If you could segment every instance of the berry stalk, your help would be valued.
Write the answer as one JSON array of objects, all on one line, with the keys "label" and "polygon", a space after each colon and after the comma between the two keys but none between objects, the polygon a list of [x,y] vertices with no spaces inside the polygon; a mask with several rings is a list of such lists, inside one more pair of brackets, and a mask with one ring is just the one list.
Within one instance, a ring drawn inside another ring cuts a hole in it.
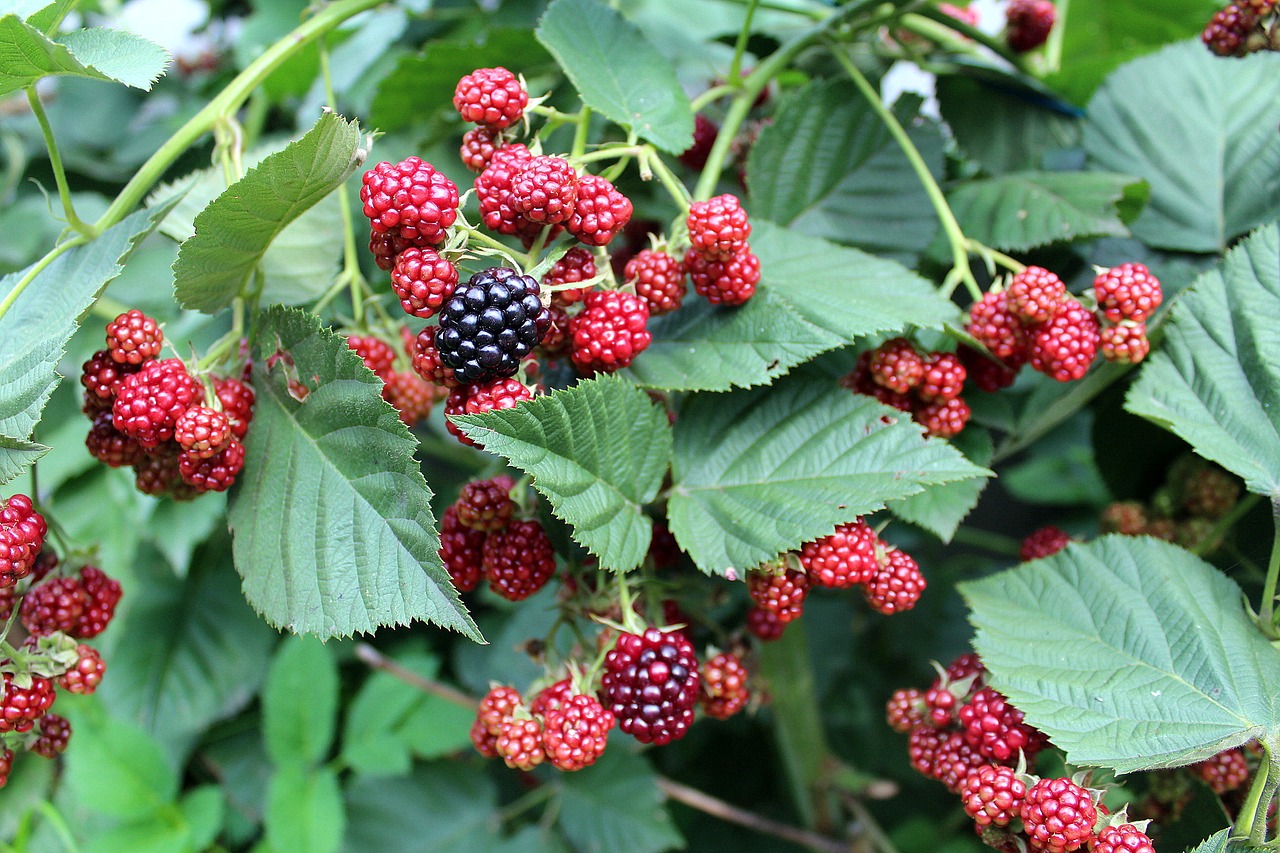
[{"label": "berry stalk", "polygon": [[1272,498],[1274,534],[1273,546],[1263,592],[1260,621],[1263,632],[1272,640],[1277,639],[1277,633],[1275,625],[1275,602],[1277,591],[1277,585],[1280,580],[1280,498]]},{"label": "berry stalk", "polygon": [[30,107],[42,131],[59,195],[69,227],[82,234],[91,234],[90,226],[83,222],[75,211],[60,153],[50,125],[35,86],[31,84],[26,90]]}]

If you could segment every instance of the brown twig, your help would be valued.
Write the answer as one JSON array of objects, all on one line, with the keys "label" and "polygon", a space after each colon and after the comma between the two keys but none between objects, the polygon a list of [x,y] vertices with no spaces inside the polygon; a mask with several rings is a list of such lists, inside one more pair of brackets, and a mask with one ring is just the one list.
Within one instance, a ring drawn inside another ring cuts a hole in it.
[{"label": "brown twig", "polygon": [[657,777],[657,785],[670,798],[707,814],[752,830],[803,846],[818,853],[851,853],[857,849],[852,842],[845,842],[796,827],[778,822],[738,807],[698,790],[664,777]]},{"label": "brown twig", "polygon": [[479,704],[477,699],[451,686],[425,678],[384,655],[371,645],[362,642],[356,646],[355,653],[358,658],[372,668],[384,671],[396,678],[424,692],[465,708],[474,710]]}]

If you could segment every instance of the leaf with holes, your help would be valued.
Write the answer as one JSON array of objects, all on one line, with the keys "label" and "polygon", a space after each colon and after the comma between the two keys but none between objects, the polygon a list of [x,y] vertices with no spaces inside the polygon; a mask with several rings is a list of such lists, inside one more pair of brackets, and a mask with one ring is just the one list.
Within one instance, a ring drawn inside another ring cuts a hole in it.
[{"label": "leaf with holes", "polygon": [[609,5],[591,0],[554,0],[543,15],[535,32],[538,41],[554,56],[586,105],[671,154],[680,154],[692,144],[694,123],[691,105],[669,60],[646,39],[643,33]]},{"label": "leaf with holes", "polygon": [[1280,699],[1270,687],[1280,681],[1280,656],[1241,609],[1241,589],[1212,566],[1179,547],[1150,538],[1111,535],[961,587],[976,628],[975,648],[993,675],[993,683],[1076,764],[1104,766],[1122,772],[1190,764],[1250,740],[1280,732]]},{"label": "leaf with holes", "polygon": [[[439,541],[429,503],[431,493],[413,456],[417,445],[394,409],[381,398],[381,383],[339,336],[321,327],[318,319],[301,311],[276,307],[261,315],[258,357],[255,361],[254,386],[258,396],[253,426],[246,439],[247,460],[230,502],[229,521],[234,534],[234,555],[248,601],[273,625],[324,638],[374,632],[378,627],[426,620],[482,640],[438,558]],[[268,369],[264,362],[278,352],[289,355]],[[308,389],[304,402],[294,398],[299,386]]]},{"label": "leaf with holes", "polygon": [[15,92],[47,76],[71,76],[122,83],[131,87],[148,90],[164,71],[171,57],[165,49],[141,36],[122,30],[95,28],[75,30],[54,41],[30,23],[13,14],[0,15],[0,97]]},{"label": "leaf with holes", "polygon": [[666,414],[640,389],[617,376],[605,375],[521,404],[512,409],[452,418],[467,436],[533,476],[533,485],[550,503],[555,514],[572,525],[575,539],[599,558],[601,567],[625,571],[641,565],[652,537],[652,524],[642,507],[656,497],[671,458],[671,432]]},{"label": "leaf with holes", "polygon": [[1126,408],[1168,429],[1191,444],[1197,452],[1241,476],[1251,491],[1280,498],[1280,353],[1280,336],[1273,319],[1280,314],[1280,228],[1273,225],[1260,229],[1228,254],[1221,269],[1204,273],[1191,288],[1180,295],[1168,318],[1163,345],[1148,360],[1126,398]]},{"label": "leaf with holes", "polygon": [[266,254],[273,241],[288,226],[337,188],[365,159],[359,126],[333,113],[325,113],[305,136],[266,158],[213,200],[194,220],[195,234],[183,242],[173,267],[176,299],[186,308],[214,313],[231,305]]},{"label": "leaf with holes", "polygon": [[831,532],[835,526],[884,507],[887,502],[917,494],[929,486],[990,475],[943,440],[926,440],[919,426],[901,413],[830,383],[794,377],[766,388],[742,392],[697,395],[682,409],[676,422],[672,493],[668,508],[672,531],[682,547],[703,571],[721,573],[731,568],[748,569]]}]

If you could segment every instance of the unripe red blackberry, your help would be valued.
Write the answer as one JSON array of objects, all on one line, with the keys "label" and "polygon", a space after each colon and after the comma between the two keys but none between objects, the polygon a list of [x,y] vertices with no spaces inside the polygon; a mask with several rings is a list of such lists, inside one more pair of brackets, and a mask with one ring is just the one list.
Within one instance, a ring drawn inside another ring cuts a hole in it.
[{"label": "unripe red blackberry", "polygon": [[572,318],[570,328],[573,344],[571,357],[576,368],[582,373],[613,372],[630,364],[637,355],[649,346],[652,336],[647,327],[649,312],[647,303],[638,296],[619,291],[605,291],[595,290],[587,294],[584,303],[584,310]]},{"label": "unripe red blackberry", "polygon": [[1237,789],[1246,783],[1250,776],[1247,760],[1242,750],[1238,748],[1232,748],[1191,766],[1191,772],[1207,783],[1216,794],[1221,795]]},{"label": "unripe red blackberry", "polygon": [[[594,258],[591,253],[579,247],[572,247],[550,269],[542,278],[542,285],[549,287],[557,287],[567,284],[585,281],[593,278],[597,275],[597,271]],[[572,288],[553,292],[551,296],[553,304],[565,306],[581,302],[591,287],[585,288]]]},{"label": "unripe red blackberry", "polygon": [[788,623],[781,621],[775,613],[753,605],[748,611],[746,617],[746,628],[752,635],[765,642],[775,641],[781,637]]},{"label": "unripe red blackberry", "polygon": [[201,491],[225,491],[234,483],[237,476],[243,468],[245,459],[245,446],[233,438],[220,450],[214,455],[206,458],[190,453],[179,454],[179,472],[183,481]]},{"label": "unripe red blackberry", "polygon": [[86,447],[91,455],[96,459],[111,467],[126,467],[134,464],[143,458],[144,452],[140,444],[134,439],[121,433],[115,429],[111,410],[100,412],[95,416],[90,430],[86,437]]},{"label": "unripe red blackberry", "polygon": [[1009,367],[1019,366],[1026,357],[1027,334],[1021,321],[1009,308],[1007,292],[987,292],[982,299],[970,306],[966,331],[986,347],[993,356],[1007,363]]},{"label": "unripe red blackberry", "polygon": [[14,758],[14,754],[11,749],[0,747],[0,789],[6,786],[12,769]]},{"label": "unripe red blackberry", "polygon": [[1258,16],[1252,9],[1234,1],[1214,14],[1201,33],[1201,38],[1205,45],[1215,54],[1223,57],[1242,56],[1246,55],[1248,39],[1257,26]]},{"label": "unripe red blackberry", "polygon": [[31,751],[49,759],[54,759],[66,750],[72,731],[69,721],[59,715],[47,712],[40,720],[38,737],[31,747]]},{"label": "unripe red blackberry", "polygon": [[482,550],[487,534],[465,527],[459,522],[456,506],[452,505],[445,510],[441,520],[439,556],[455,587],[461,592],[469,592],[475,588],[482,574]]},{"label": "unripe red blackberry", "polygon": [[971,407],[962,399],[958,397],[950,399],[918,406],[913,409],[913,419],[923,427],[930,436],[945,438],[952,438],[961,433],[971,417]]},{"label": "unripe red blackberry", "polygon": [[554,547],[541,524],[535,520],[518,520],[509,522],[504,529],[488,534],[482,552],[482,567],[486,579],[495,593],[511,601],[520,601],[540,591],[555,573],[556,563]]},{"label": "unripe red blackberry", "polygon": [[605,246],[625,228],[633,213],[633,204],[605,178],[592,175],[582,175],[579,181],[578,193],[573,212],[563,226],[575,238],[586,245]]},{"label": "unripe red blackberry", "polygon": [[695,117],[695,124],[692,143],[689,148],[680,154],[678,158],[682,164],[695,171],[701,171],[705,166],[710,153],[718,136],[718,125],[699,112]]},{"label": "unripe red blackberry", "polygon": [[434,403],[436,387],[426,382],[414,371],[394,371],[385,381],[381,396],[398,411],[400,419],[406,426],[412,428],[428,418]]},{"label": "unripe red blackberry", "polygon": [[728,260],[744,246],[751,233],[751,227],[747,214],[736,195],[724,194],[704,201],[692,202],[686,220],[692,249],[706,259]]},{"label": "unripe red blackberry", "polygon": [[1092,837],[1097,818],[1097,810],[1090,793],[1069,779],[1041,779],[1027,791],[1019,813],[1033,849],[1054,853],[1069,853],[1080,848]]},{"label": "unripe red blackberry", "polygon": [[84,566],[80,572],[80,584],[85,593],[86,605],[78,624],[69,634],[79,639],[89,639],[103,632],[113,618],[116,607],[122,596],[122,588],[119,582],[109,576],[99,568],[92,566]]},{"label": "unripe red blackberry", "polygon": [[501,723],[495,746],[496,753],[510,768],[528,771],[542,763],[546,756],[543,745],[543,733],[541,724],[532,718],[512,717]]},{"label": "unripe red blackberry", "polygon": [[747,686],[747,671],[740,658],[732,653],[720,652],[705,662],[701,668],[701,688],[700,701],[705,712],[711,717],[723,720],[735,715],[745,708],[750,698],[750,692]]},{"label": "unripe red blackberry", "polygon": [[518,236],[524,241],[531,242],[541,230],[541,226],[524,218],[513,207],[511,190],[515,176],[533,156],[524,144],[514,143],[502,146],[493,155],[488,166],[475,179],[474,184],[482,222],[486,228],[501,234]]},{"label": "unripe red blackberry", "polygon": [[1055,273],[1037,266],[1031,266],[1013,276],[1006,289],[1006,303],[1009,310],[1026,324],[1038,324],[1048,321],[1054,314],[1058,306],[1067,295],[1066,285]]},{"label": "unripe red blackberry", "polygon": [[1006,10],[1006,39],[1010,47],[1017,52],[1027,52],[1045,44],[1056,19],[1056,8],[1050,0],[1011,0]]},{"label": "unripe red blackberry", "polygon": [[[532,389],[513,378],[495,380],[489,384],[464,386],[452,392],[446,401],[445,414],[474,414],[497,410],[512,408],[522,402],[533,399],[534,394]],[[465,444],[473,447],[478,446],[468,438],[453,424],[446,419],[450,431]],[[451,408],[460,405],[457,409]]]},{"label": "unripe red blackberry", "polygon": [[1098,322],[1093,313],[1085,309],[1078,301],[1068,298],[1061,303],[1053,318],[1033,329],[1028,349],[1030,363],[1032,368],[1047,375],[1060,382],[1074,381],[1083,378],[1094,360],[1100,343]]},{"label": "unripe red blackberry", "polygon": [[1027,536],[1021,544],[1019,554],[1020,561],[1025,562],[1050,556],[1059,552],[1073,541],[1069,534],[1054,525],[1048,525],[1038,529]]},{"label": "unripe red blackberry", "polygon": [[411,357],[414,370],[423,379],[434,386],[452,389],[459,386],[453,370],[442,363],[434,341],[438,326],[426,326],[415,338]]},{"label": "unripe red blackberry", "polygon": [[477,719],[473,723],[469,732],[469,737],[476,751],[484,757],[490,759],[497,758],[498,754],[496,749],[497,737],[489,732],[481,720]]},{"label": "unripe red blackberry", "polygon": [[915,389],[916,396],[924,403],[938,403],[957,398],[963,390],[964,383],[967,378],[967,371],[957,355],[943,352],[934,352],[924,358],[924,373]]},{"label": "unripe red blackberry", "polygon": [[459,523],[468,528],[487,533],[497,532],[507,526],[516,508],[515,502],[511,499],[510,492],[514,485],[512,478],[504,475],[488,479],[473,481],[464,485],[454,506]]},{"label": "unripe red blackberry", "polygon": [[1003,695],[988,686],[977,691],[966,704],[959,709],[958,715],[965,739],[984,756],[998,762],[1005,763],[1016,760],[1020,751],[1025,752],[1029,759],[1038,747],[1037,731],[1024,722],[1024,713],[1011,705]]},{"label": "unripe red blackberry", "polygon": [[652,316],[657,316],[673,312],[681,306],[686,291],[684,270],[680,260],[667,252],[650,249],[643,249],[627,262],[624,271],[625,282],[634,287],[636,294],[647,302]]},{"label": "unripe red blackberry", "polygon": [[396,259],[403,251],[414,246],[415,242],[403,239],[397,229],[387,232],[371,231],[368,247],[374,257],[376,265],[383,270],[390,271],[394,266]]},{"label": "unripe red blackberry", "polygon": [[48,527],[42,515],[35,511],[31,498],[22,494],[14,494],[0,504],[0,588],[10,587],[30,573],[43,546]]},{"label": "unripe red blackberry", "polygon": [[618,637],[614,647],[606,656],[601,689],[602,702],[617,717],[621,729],[641,742],[664,745],[685,735],[693,721],[693,708],[698,697],[700,681],[697,658],[688,639],[676,632],[663,632],[649,627],[641,634],[623,633]]},{"label": "unripe red blackberry", "polygon": [[3,691],[0,695],[0,733],[15,732],[21,734],[28,732],[32,729],[36,721],[45,715],[55,701],[56,695],[53,682],[46,678],[36,675],[30,676],[31,682],[30,687],[19,687],[11,673],[5,672],[0,674],[3,681]]},{"label": "unripe red blackberry", "polygon": [[113,424],[117,430],[136,439],[143,448],[152,449],[172,439],[177,421],[186,410],[203,397],[203,390],[198,381],[191,377],[182,361],[177,358],[147,362],[138,373],[127,376],[120,382],[113,408]]},{"label": "unripe red blackberry", "polygon": [[928,778],[935,778],[935,764],[939,750],[949,737],[948,731],[927,725],[920,725],[911,730],[908,741],[908,752],[909,762],[915,771]]},{"label": "unripe red blackberry", "polygon": [[963,783],[970,773],[988,763],[978,750],[967,741],[962,733],[950,732],[939,746],[933,760],[933,777],[944,784],[953,793],[960,793]]},{"label": "unripe red blackberry", "polygon": [[866,584],[865,593],[868,604],[878,612],[889,615],[911,609],[915,606],[927,585],[916,561],[906,553],[895,547],[886,550],[885,559],[876,575]]},{"label": "unripe red blackberry", "polygon": [[1147,336],[1145,323],[1136,323],[1126,321],[1119,324],[1103,326],[1100,332],[1100,345],[1103,356],[1109,362],[1136,364],[1144,360],[1150,350],[1150,342]]},{"label": "unripe red blackberry", "polygon": [[58,685],[70,693],[84,695],[93,694],[101,682],[106,670],[106,665],[97,650],[86,644],[81,643],[77,647],[78,659],[75,665],[57,678]]},{"label": "unripe red blackberry", "polygon": [[101,350],[94,353],[82,366],[81,383],[84,388],[84,411],[91,415],[101,411],[110,411],[121,383],[126,376],[136,373],[141,369],[141,364],[137,365],[116,362],[108,350]]},{"label": "unripe red blackberry", "polygon": [[554,225],[566,222],[573,213],[578,194],[579,178],[576,170],[563,158],[551,156],[536,156],[524,163],[512,179],[511,202],[513,209],[528,220],[543,225]]},{"label": "unripe red blackberry", "polygon": [[453,96],[453,104],[464,120],[496,130],[501,130],[520,120],[528,103],[528,92],[515,74],[503,67],[477,69],[459,80]]},{"label": "unripe red blackberry", "polygon": [[924,361],[913,345],[907,339],[898,337],[888,340],[873,350],[868,363],[871,379],[881,386],[898,393],[904,394],[915,388],[923,379],[925,370]]},{"label": "unripe red blackberry", "polygon": [[482,126],[467,131],[463,136],[460,151],[460,156],[464,165],[472,172],[480,173],[489,165],[494,153],[499,146],[499,134],[492,129]]},{"label": "unripe red blackberry", "polygon": [[576,771],[593,764],[606,750],[609,730],[615,725],[614,715],[593,696],[580,694],[567,697],[560,705],[546,712],[542,736],[545,755],[552,765],[563,771]]},{"label": "unripe red blackberry", "polygon": [[924,692],[915,688],[906,688],[895,691],[886,704],[886,719],[891,729],[900,733],[907,733],[916,727],[925,724]]},{"label": "unripe red blackberry", "polygon": [[738,251],[727,258],[710,257],[694,249],[686,253],[683,264],[695,291],[713,305],[741,305],[751,299],[760,280],[760,259],[750,251],[750,244],[743,243]]},{"label": "unripe red blackberry", "polygon": [[1096,838],[1089,841],[1089,850],[1093,853],[1156,853],[1151,838],[1133,824],[1126,824],[1105,827],[1098,833]]},{"label": "unripe red blackberry", "polygon": [[140,493],[156,497],[174,497],[182,491],[182,499],[187,499],[195,494],[187,495],[183,489],[189,489],[181,478],[177,445],[166,445],[151,455],[145,455],[133,465],[135,476],[135,486]]},{"label": "unripe red blackberry", "polygon": [[1111,268],[1095,277],[1093,288],[1098,307],[1109,322],[1116,323],[1127,320],[1141,323],[1149,319],[1163,301],[1162,287],[1159,281],[1146,266],[1140,263],[1125,263]]},{"label": "unripe red blackberry", "polygon": [[222,411],[211,409],[202,405],[195,405],[185,411],[179,418],[175,426],[175,439],[180,447],[187,453],[202,459],[207,459],[222,451],[233,437],[230,420]]},{"label": "unripe red blackberry", "polygon": [[361,357],[366,367],[381,378],[385,378],[393,372],[396,355],[394,348],[388,343],[377,337],[351,334],[347,336],[348,347]]},{"label": "unripe red blackberry", "polygon": [[219,377],[214,380],[215,393],[230,424],[233,436],[237,439],[243,441],[249,429],[252,419],[255,400],[255,393],[250,385],[237,379],[228,377]]},{"label": "unripe red blackberry", "polygon": [[963,808],[979,827],[995,826],[1006,827],[1017,817],[1026,794],[1026,787],[1012,768],[992,765],[984,765],[973,770],[965,777],[960,791]]},{"label": "unripe red blackberry", "polygon": [[531,714],[536,717],[545,717],[550,711],[562,708],[570,697],[574,695],[572,680],[567,678],[557,681],[540,690],[530,704],[529,709]]},{"label": "unripe red blackberry", "polygon": [[122,364],[139,365],[158,356],[162,348],[164,337],[156,321],[137,309],[130,309],[116,317],[106,328],[107,350],[114,361]]},{"label": "unripe red blackberry", "polygon": [[1189,515],[1217,521],[1227,515],[1238,503],[1241,493],[1241,482],[1231,474],[1214,464],[1202,463],[1194,466],[1181,484],[1182,507]]},{"label": "unripe red blackberry", "polygon": [[1018,372],[1026,360],[1025,350],[1016,358],[1010,361],[995,361],[973,349],[961,344],[957,349],[957,355],[968,373],[967,378],[983,391],[994,392],[1013,384],[1017,377]]},{"label": "unripe red blackberry", "polygon": [[806,571],[810,582],[818,586],[833,588],[844,588],[870,582],[879,571],[876,549],[880,542],[874,531],[860,518],[855,521],[837,526],[832,534],[803,545],[798,559]]},{"label": "unripe red blackberry", "polygon": [[1141,535],[1147,523],[1147,516],[1145,506],[1136,500],[1110,503],[1104,510],[1100,519],[1100,526],[1103,533],[1118,533],[1132,536]]},{"label": "unripe red blackberry", "polygon": [[433,316],[452,295],[458,283],[458,271],[455,265],[432,249],[409,248],[399,255],[391,271],[391,283],[404,311],[412,316],[427,318]]},{"label": "unripe red blackberry", "polygon": [[47,635],[57,631],[74,634],[88,604],[87,597],[78,580],[70,577],[53,577],[30,588],[24,597],[20,611],[20,617],[24,626],[31,635]]},{"label": "unripe red blackberry", "polygon": [[872,397],[881,403],[903,411],[912,411],[917,404],[913,395],[897,393],[874,381],[870,368],[872,354],[871,349],[860,353],[853,371],[840,380],[840,384],[859,394]]},{"label": "unripe red blackberry", "polygon": [[809,581],[805,573],[787,569],[778,571],[764,570],[753,570],[747,573],[747,586],[749,594],[758,607],[772,612],[784,623],[792,621],[802,615],[804,602],[809,590]]},{"label": "unripe red blackberry", "polygon": [[414,155],[396,164],[381,162],[364,174],[360,194],[365,215],[370,219],[373,230],[379,232],[395,232],[411,246],[423,247],[443,243],[447,238],[446,230],[456,221],[459,198],[457,187],[451,180],[428,163]]}]

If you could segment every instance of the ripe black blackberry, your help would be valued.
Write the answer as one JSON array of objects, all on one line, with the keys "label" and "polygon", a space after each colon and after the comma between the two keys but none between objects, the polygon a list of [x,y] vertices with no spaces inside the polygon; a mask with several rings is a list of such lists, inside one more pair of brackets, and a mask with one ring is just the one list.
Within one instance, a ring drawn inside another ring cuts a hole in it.
[{"label": "ripe black blackberry", "polygon": [[538,281],[509,268],[495,267],[478,273],[456,289],[440,313],[439,329],[434,338],[441,362],[452,370],[459,383],[472,384],[512,376],[517,370],[521,359],[540,343],[550,326],[550,313],[540,298]]}]

